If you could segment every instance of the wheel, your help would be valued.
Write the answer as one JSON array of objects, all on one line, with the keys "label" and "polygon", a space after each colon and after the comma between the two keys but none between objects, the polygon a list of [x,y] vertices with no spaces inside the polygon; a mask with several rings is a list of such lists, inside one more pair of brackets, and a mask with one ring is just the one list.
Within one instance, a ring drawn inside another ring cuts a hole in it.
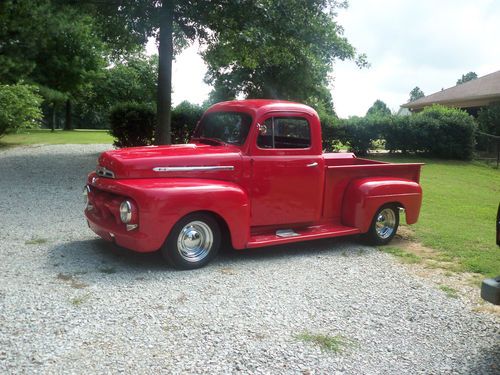
[{"label": "wheel", "polygon": [[389,204],[381,207],[374,216],[368,232],[367,231],[366,237],[369,243],[373,245],[384,245],[390,242],[396,233],[399,225],[399,210],[397,206]]},{"label": "wheel", "polygon": [[202,213],[195,213],[186,216],[177,222],[172,229],[166,241],[161,250],[163,257],[174,267],[180,269],[195,269],[205,266],[210,260],[214,258],[220,248],[221,238],[220,228],[217,222],[211,215]]}]

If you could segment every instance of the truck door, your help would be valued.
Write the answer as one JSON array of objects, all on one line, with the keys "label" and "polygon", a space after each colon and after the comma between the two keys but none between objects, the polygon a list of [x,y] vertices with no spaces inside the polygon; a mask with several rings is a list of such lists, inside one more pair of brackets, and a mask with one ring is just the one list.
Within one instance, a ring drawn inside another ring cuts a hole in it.
[{"label": "truck door", "polygon": [[256,136],[252,138],[251,155],[252,174],[250,191],[251,197],[252,226],[273,225],[283,225],[315,222],[320,219],[323,195],[324,160],[321,154],[314,152],[311,126],[309,116],[298,113],[274,113],[264,117],[258,121]]}]

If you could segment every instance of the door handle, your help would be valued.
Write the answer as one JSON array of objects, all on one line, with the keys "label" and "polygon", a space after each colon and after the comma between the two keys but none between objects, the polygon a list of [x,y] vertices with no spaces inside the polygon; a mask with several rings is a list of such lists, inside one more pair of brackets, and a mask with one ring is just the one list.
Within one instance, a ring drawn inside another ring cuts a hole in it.
[{"label": "door handle", "polygon": [[305,165],[308,167],[314,167],[318,166],[318,163],[317,162],[314,162],[309,164]]}]

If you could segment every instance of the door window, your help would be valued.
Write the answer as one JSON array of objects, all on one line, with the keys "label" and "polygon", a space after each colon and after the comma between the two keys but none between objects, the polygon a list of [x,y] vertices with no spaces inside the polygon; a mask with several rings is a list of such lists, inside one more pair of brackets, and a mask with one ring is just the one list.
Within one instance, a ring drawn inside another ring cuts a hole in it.
[{"label": "door window", "polygon": [[257,144],[259,148],[270,149],[268,148],[285,149],[305,149],[311,147],[311,142],[310,127],[308,122],[305,118],[299,117],[272,117],[265,120],[263,124],[259,124],[259,134],[257,140]]}]

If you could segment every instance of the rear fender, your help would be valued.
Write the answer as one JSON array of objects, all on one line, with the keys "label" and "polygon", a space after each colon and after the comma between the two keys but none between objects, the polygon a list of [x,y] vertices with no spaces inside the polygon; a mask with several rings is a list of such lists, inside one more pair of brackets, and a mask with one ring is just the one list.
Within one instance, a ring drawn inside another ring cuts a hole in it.
[{"label": "rear fender", "polygon": [[342,209],[342,221],[343,225],[355,227],[359,229],[362,234],[368,231],[373,217],[378,209],[385,204],[393,203],[398,206],[404,208],[406,212],[406,222],[411,225],[418,220],[422,198],[422,190],[419,184],[411,180],[392,178],[366,178],[353,180],[348,186],[344,195]]}]

